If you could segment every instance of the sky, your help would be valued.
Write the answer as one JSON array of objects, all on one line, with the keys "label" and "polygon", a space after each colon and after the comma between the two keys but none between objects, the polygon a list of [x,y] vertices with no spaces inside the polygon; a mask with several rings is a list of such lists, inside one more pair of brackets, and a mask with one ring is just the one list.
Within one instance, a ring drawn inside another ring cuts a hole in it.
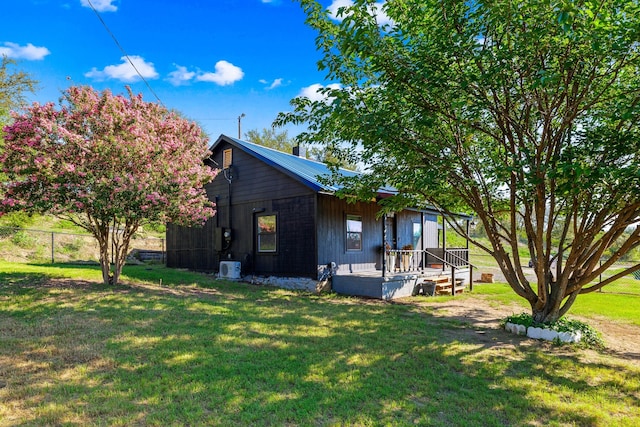
[{"label": "sky", "polygon": [[[305,15],[300,5],[292,0],[12,0],[3,2],[0,32],[0,53],[18,61],[14,69],[25,71],[39,83],[36,93],[27,98],[32,102],[57,102],[63,90],[72,85],[90,85],[98,90],[108,89],[115,93],[126,93],[125,86],[130,86],[134,93],[141,93],[146,101],[160,102],[170,109],[174,109],[200,124],[214,142],[221,133],[237,138],[239,117],[242,137],[250,130],[270,128],[279,111],[291,111],[290,100],[297,96],[315,97],[318,88],[334,83],[325,79],[326,72],[317,71],[317,62],[322,58],[315,45],[316,32],[305,24]],[[350,4],[350,0],[322,0],[321,4],[334,12],[339,6]],[[301,125],[275,129],[292,137],[305,130]]]}]

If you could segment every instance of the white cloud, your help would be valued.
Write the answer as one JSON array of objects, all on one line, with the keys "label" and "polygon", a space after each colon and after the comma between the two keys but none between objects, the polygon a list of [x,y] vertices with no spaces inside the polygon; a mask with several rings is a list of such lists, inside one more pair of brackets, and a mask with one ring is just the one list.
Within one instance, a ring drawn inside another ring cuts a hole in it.
[{"label": "white cloud", "polygon": [[276,88],[282,86],[283,82],[283,79],[281,78],[276,78],[270,85],[269,82],[263,79],[259,81],[265,85],[269,85],[270,86],[266,87],[266,90],[271,90]]},{"label": "white cloud", "polygon": [[[384,1],[382,1],[374,4],[371,8],[370,13],[376,16],[377,23],[381,26],[387,24],[392,24],[392,21],[384,11],[383,9]],[[352,6],[355,3],[351,0],[334,0],[328,8],[332,19],[339,21],[341,21],[345,16],[338,17],[337,14],[339,8]]]},{"label": "white cloud", "polygon": [[5,41],[4,46],[0,46],[0,56],[6,56],[15,59],[38,60],[42,60],[43,58],[51,53],[47,48],[34,46],[33,44],[29,43],[25,46],[21,46],[15,43]]},{"label": "white cloud", "polygon": [[107,66],[102,70],[97,70],[95,67],[90,71],[84,74],[85,77],[92,78],[98,80],[114,79],[126,82],[131,82],[139,80],[141,78],[136,71],[136,68],[141,76],[147,79],[154,79],[158,77],[158,74],[155,69],[153,63],[147,62],[142,57],[133,55],[128,57],[135,66],[135,69],[127,59],[127,57],[121,57],[122,63],[117,65],[111,65]]},{"label": "white cloud", "polygon": [[[117,11],[117,7],[113,3],[117,0],[91,0],[91,3],[97,11],[102,12],[113,12]],[[81,0],[81,5],[85,7],[91,7],[89,0]]]},{"label": "white cloud", "polygon": [[215,65],[215,72],[207,72],[199,73],[195,80],[199,81],[212,82],[222,86],[233,84],[235,82],[240,80],[244,77],[244,73],[241,68],[234,65],[224,60],[220,60]]},{"label": "white cloud", "polygon": [[169,78],[167,79],[172,85],[177,86],[184,85],[190,81],[196,76],[196,72],[188,71],[186,67],[175,64],[176,70],[170,73],[169,74]]},{"label": "white cloud", "polygon": [[[317,83],[310,86],[303,88],[298,96],[308,98],[312,101],[322,101],[328,99],[324,94],[320,93],[320,89],[326,88],[322,85]],[[330,84],[326,86],[327,88],[334,89],[340,89],[342,85],[335,83],[334,84]]]}]

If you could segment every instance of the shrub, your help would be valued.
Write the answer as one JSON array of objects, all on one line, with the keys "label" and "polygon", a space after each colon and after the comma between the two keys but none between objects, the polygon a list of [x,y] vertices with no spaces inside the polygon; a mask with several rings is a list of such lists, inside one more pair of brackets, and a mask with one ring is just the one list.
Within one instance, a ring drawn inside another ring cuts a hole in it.
[{"label": "shrub", "polygon": [[573,319],[569,319],[564,317],[554,322],[536,323],[530,314],[524,313],[511,315],[501,321],[501,326],[504,326],[507,322],[510,323],[522,325],[526,327],[536,327],[548,329],[560,332],[569,332],[571,333],[580,332],[582,336],[580,344],[588,348],[596,348],[600,349],[604,348],[604,343],[599,333],[593,328],[587,324],[581,321]]},{"label": "shrub", "polygon": [[17,227],[19,228],[31,226],[35,220],[34,216],[30,214],[21,211],[17,211],[8,213],[0,218],[0,226],[13,227]]},{"label": "shrub", "polygon": [[34,247],[36,243],[36,239],[24,231],[20,230],[14,233],[11,239],[12,243],[22,248],[30,248]]}]

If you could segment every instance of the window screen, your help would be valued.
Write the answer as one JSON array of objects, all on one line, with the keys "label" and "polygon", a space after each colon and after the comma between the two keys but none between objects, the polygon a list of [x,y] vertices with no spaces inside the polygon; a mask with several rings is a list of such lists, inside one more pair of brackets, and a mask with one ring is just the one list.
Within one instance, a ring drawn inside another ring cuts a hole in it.
[{"label": "window screen", "polygon": [[346,228],[347,232],[346,237],[346,247],[347,251],[362,251],[362,217],[357,215],[347,215],[346,220]]},{"label": "window screen", "polygon": [[276,215],[264,215],[257,218],[257,244],[258,252],[276,252],[277,246],[277,224]]}]

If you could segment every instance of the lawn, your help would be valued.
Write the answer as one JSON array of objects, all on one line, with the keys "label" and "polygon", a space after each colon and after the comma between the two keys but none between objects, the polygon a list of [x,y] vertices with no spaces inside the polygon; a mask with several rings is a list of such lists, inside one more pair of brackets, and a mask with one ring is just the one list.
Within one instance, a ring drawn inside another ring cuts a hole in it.
[{"label": "lawn", "polygon": [[[394,425],[479,426],[524,425],[636,426],[640,424],[640,364],[603,353],[523,339],[495,330],[492,342],[477,340],[473,325],[457,319],[433,316],[432,308],[325,295],[321,296],[247,284],[216,281],[209,276],[158,267],[126,267],[122,286],[108,287],[99,284],[100,272],[94,267],[80,267],[13,264],[0,262],[0,426],[57,425]],[[477,287],[477,294],[498,302],[510,298],[502,285]],[[452,297],[438,297],[444,305]],[[632,297],[638,314],[637,297]]]}]

